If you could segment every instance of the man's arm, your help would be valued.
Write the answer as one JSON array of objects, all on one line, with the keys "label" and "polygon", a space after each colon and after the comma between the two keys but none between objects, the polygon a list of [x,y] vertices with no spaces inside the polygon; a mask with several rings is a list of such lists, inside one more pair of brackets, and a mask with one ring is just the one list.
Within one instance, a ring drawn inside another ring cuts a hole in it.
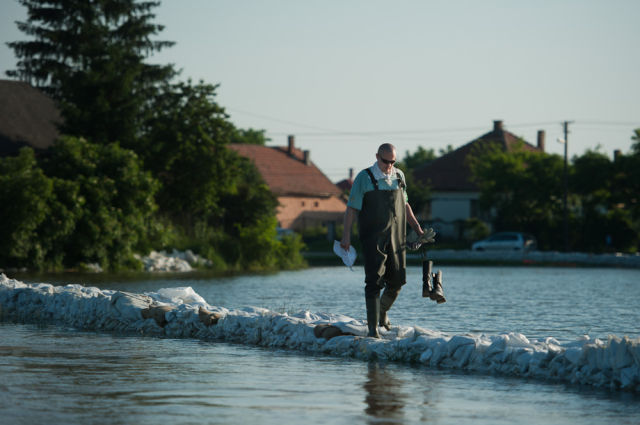
[{"label": "man's arm", "polygon": [[358,211],[354,208],[347,206],[344,217],[343,222],[343,236],[340,244],[342,248],[348,251],[350,246],[351,230],[354,219]]},{"label": "man's arm", "polygon": [[421,236],[424,232],[421,227],[416,218],[409,203],[405,203],[406,208],[406,212],[407,220],[409,224],[417,234],[419,236]]}]

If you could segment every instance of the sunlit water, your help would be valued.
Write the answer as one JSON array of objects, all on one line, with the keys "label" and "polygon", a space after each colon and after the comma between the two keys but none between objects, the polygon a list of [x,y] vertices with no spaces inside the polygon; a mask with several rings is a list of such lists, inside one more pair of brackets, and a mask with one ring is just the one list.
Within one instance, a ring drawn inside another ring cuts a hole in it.
[{"label": "sunlit water", "polygon": [[[225,343],[88,333],[59,327],[0,323],[0,423],[143,424],[171,423],[268,424],[303,423],[409,423],[496,424],[505,423],[562,424],[640,423],[640,398],[636,395],[551,382],[462,373],[389,363],[371,362]],[[640,270],[547,268],[484,268],[444,267],[446,303],[439,305],[421,297],[421,269],[410,268],[408,282],[389,315],[394,323],[428,328],[454,334],[520,332],[532,338],[551,336],[567,342],[585,334],[606,339],[608,335],[640,337]],[[182,277],[173,275],[145,280],[126,280],[111,276],[95,276],[92,282],[81,276],[16,276],[25,282],[44,281],[51,283],[83,282],[89,285],[135,292],[153,291],[163,287],[190,286],[211,304],[234,308],[252,305],[283,312],[305,310],[345,314],[355,318],[364,318],[363,271],[335,267],[257,276],[224,278]]]}]

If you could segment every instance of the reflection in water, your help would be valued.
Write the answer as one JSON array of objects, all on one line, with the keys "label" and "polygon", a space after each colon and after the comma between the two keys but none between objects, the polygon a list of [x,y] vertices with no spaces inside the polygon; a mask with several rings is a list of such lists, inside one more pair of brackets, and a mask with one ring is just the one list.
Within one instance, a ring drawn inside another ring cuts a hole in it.
[{"label": "reflection in water", "polygon": [[407,396],[403,391],[403,382],[395,378],[392,372],[388,371],[385,366],[375,362],[370,362],[368,365],[367,380],[362,387],[366,390],[365,401],[366,405],[365,412],[371,419],[371,423],[382,424],[395,424],[403,422],[404,414],[405,400]]}]

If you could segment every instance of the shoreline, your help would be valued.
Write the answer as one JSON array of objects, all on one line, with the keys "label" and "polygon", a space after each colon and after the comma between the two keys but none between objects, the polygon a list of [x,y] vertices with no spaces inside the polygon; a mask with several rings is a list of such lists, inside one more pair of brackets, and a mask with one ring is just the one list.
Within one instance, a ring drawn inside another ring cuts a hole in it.
[{"label": "shoreline", "polygon": [[[640,269],[640,254],[631,255],[618,253],[608,254],[596,254],[572,252],[568,253],[549,251],[516,252],[498,251],[493,252],[464,250],[432,250],[427,252],[427,258],[440,265],[479,266],[568,267],[580,267],[589,268],[606,267]],[[331,252],[304,252],[303,256],[310,266],[342,265],[341,260]],[[420,265],[422,261],[420,254],[407,254],[407,265]],[[363,265],[359,255],[354,265]]]}]

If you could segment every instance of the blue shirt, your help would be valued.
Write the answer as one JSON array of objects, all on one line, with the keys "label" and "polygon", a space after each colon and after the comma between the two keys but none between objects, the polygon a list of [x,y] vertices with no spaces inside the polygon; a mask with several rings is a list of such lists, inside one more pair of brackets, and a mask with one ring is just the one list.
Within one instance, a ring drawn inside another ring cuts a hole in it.
[{"label": "blue shirt", "polygon": [[[352,188],[351,188],[349,200],[347,204],[348,206],[357,210],[361,210],[365,192],[376,190],[366,169],[359,172],[354,181]],[[380,178],[377,178],[378,188],[380,190],[398,190],[400,181],[406,181],[402,171],[394,167],[389,180],[384,177]],[[370,169],[377,168],[379,170],[374,171],[374,176],[382,176],[382,174],[375,163]],[[403,191],[406,204],[408,201],[408,197],[406,191],[406,182]]]}]

